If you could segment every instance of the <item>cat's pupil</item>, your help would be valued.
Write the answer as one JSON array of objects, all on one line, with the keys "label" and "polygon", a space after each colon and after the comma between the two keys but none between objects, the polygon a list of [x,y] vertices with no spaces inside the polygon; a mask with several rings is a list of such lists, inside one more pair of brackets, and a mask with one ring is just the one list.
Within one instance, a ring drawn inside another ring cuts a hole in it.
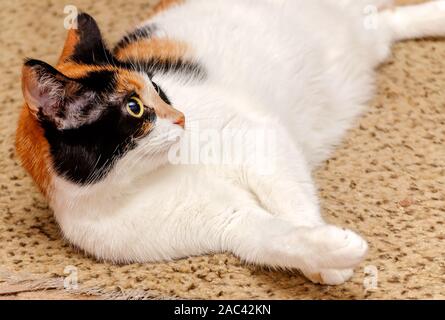
[{"label": "cat's pupil", "polygon": [[129,108],[133,113],[138,114],[140,111],[140,107],[138,103],[134,101],[130,101],[128,105]]}]

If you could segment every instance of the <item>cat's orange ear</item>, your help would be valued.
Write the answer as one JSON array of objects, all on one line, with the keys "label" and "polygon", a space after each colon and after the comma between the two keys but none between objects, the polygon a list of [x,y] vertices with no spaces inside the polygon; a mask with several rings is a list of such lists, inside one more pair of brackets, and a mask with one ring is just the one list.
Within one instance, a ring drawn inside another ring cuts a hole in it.
[{"label": "cat's orange ear", "polygon": [[95,20],[89,15],[85,13],[80,13],[77,17],[76,29],[71,29],[68,33],[62,53],[59,59],[58,65],[62,64],[65,62],[71,61],[83,64],[98,64],[110,61],[112,56],[106,46],[105,42],[102,37],[99,27]]}]

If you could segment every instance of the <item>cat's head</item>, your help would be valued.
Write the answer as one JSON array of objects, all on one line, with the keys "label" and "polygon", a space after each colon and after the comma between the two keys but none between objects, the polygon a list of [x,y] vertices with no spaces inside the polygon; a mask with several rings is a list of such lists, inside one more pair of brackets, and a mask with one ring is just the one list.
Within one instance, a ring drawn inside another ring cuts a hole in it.
[{"label": "cat's head", "polygon": [[125,161],[130,169],[126,176],[134,172],[140,174],[150,170],[159,165],[160,158],[175,143],[182,133],[184,126],[184,115],[173,107],[163,91],[151,80],[151,75],[132,68],[132,64],[125,64],[116,59],[106,46],[96,23],[88,14],[79,14],[78,19],[78,28],[70,30],[62,54],[56,67],[38,60],[27,60],[23,66],[22,79],[23,94],[26,102],[19,123],[16,142],[17,150],[24,166],[32,175],[43,191],[47,192],[52,176],[56,175],[79,185],[93,184],[106,178],[114,170],[123,169],[117,165]]}]

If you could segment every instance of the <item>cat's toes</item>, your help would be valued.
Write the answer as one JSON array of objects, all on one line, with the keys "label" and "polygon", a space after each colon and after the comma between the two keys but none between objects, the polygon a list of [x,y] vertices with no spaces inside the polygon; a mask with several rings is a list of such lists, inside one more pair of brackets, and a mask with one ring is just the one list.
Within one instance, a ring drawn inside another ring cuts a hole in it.
[{"label": "cat's toes", "polygon": [[351,279],[354,273],[353,269],[342,269],[344,270],[336,269],[327,269],[320,272],[313,273],[305,273],[305,275],[308,279],[317,284],[328,285],[340,285],[346,282]]},{"label": "cat's toes", "polygon": [[313,246],[314,261],[317,270],[336,269],[350,269],[355,267],[363,261],[368,250],[368,246],[365,240],[353,231],[340,228],[333,226],[323,226],[312,229],[308,237]]}]

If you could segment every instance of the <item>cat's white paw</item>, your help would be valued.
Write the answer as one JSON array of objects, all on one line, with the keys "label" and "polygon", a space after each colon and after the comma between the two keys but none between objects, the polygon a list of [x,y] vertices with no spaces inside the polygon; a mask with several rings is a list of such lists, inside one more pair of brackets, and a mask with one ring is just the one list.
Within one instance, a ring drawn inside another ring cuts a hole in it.
[{"label": "cat's white paw", "polygon": [[307,258],[309,263],[314,262],[317,270],[334,269],[350,269],[355,267],[362,262],[366,255],[368,250],[368,246],[366,241],[356,233],[350,230],[344,229],[330,225],[312,228],[306,235],[308,242],[312,247]]},{"label": "cat's white paw", "polygon": [[368,250],[368,246],[365,240],[353,231],[344,229],[334,226],[324,226],[311,229],[307,236],[309,241],[312,245],[311,251],[306,258],[308,265],[313,266],[307,271],[302,270],[306,277],[314,283],[326,285],[340,285],[351,279],[354,273],[353,268],[363,261]]},{"label": "cat's white paw", "polygon": [[308,279],[317,284],[328,285],[340,285],[346,282],[351,279],[354,273],[353,269],[329,269],[314,273],[312,272],[304,273],[304,274]]},{"label": "cat's white paw", "polygon": [[336,270],[352,269],[362,262],[368,250],[368,246],[365,240],[353,231],[344,229],[331,225],[325,225],[316,227],[302,227],[296,228],[280,236],[273,241],[269,238],[267,243],[270,248],[271,255],[277,259],[284,261],[278,264],[286,263],[295,268],[306,270],[319,272],[323,270],[337,269]]},{"label": "cat's white paw", "polygon": [[356,233],[350,230],[344,229],[331,225],[325,225],[316,227],[301,227],[295,228],[275,238],[267,238],[268,254],[266,260],[272,265],[283,265],[301,270],[309,279],[316,283],[332,285],[342,284],[351,278],[353,274],[353,269],[359,265],[364,259],[368,250],[368,246],[366,241]]}]

